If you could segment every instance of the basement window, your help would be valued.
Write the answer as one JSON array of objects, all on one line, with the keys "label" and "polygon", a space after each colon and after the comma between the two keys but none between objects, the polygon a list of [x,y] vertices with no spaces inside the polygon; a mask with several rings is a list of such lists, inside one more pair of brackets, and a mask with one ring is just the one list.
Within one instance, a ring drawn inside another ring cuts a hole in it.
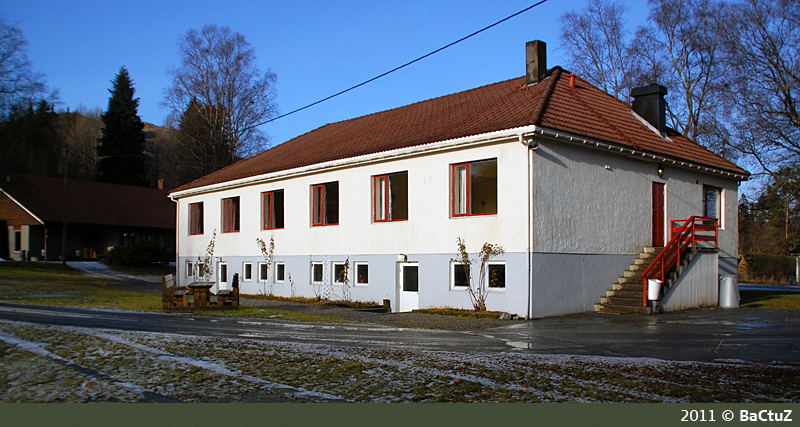
[{"label": "basement window", "polygon": [[264,262],[259,262],[258,265],[259,269],[259,273],[258,280],[264,282],[266,282],[268,278],[268,264]]},{"label": "basement window", "polygon": [[469,287],[469,281],[466,270],[465,264],[456,262],[452,262],[451,265],[451,288],[465,288]]},{"label": "basement window", "polygon": [[311,280],[312,284],[321,284],[323,281],[323,263],[313,262],[311,266]]},{"label": "basement window", "polygon": [[240,228],[240,197],[234,197],[230,198],[222,199],[222,220],[223,222],[222,227],[224,233],[235,232],[239,232]]},{"label": "basement window", "polygon": [[344,262],[334,262],[333,264],[334,280],[334,284],[339,285],[343,285],[348,276],[348,272],[346,270]]},{"label": "basement window", "polygon": [[329,182],[331,183],[320,184],[312,186],[312,226],[338,225],[339,221],[339,182]]},{"label": "basement window", "polygon": [[252,279],[252,263],[250,262],[244,262],[243,265],[243,281],[251,281]]},{"label": "basement window", "polygon": [[189,204],[189,235],[199,235],[204,233],[203,208],[203,202]]},{"label": "basement window", "polygon": [[373,203],[374,209],[373,216],[374,222],[400,221],[408,219],[408,172],[400,172],[398,173],[373,176]]},{"label": "basement window", "polygon": [[355,267],[356,281],[355,285],[366,286],[369,284],[369,273],[368,264],[365,262],[357,262],[353,264]]},{"label": "basement window", "polygon": [[506,287],[505,272],[505,263],[489,263],[487,266],[487,273],[486,282],[489,288],[498,289],[503,289]]},{"label": "basement window", "polygon": [[186,264],[185,277],[190,278],[188,277],[193,277],[194,273],[194,269],[193,264],[191,261],[186,261]]},{"label": "basement window", "polygon": [[284,282],[285,280],[285,264],[281,262],[282,263],[275,263],[275,282]]},{"label": "basement window", "polygon": [[284,190],[276,190],[274,191],[266,192],[262,193],[262,227],[264,230],[273,229],[280,229],[284,228]]},{"label": "basement window", "polygon": [[485,160],[451,165],[451,213],[453,217],[464,216],[497,214],[497,159]]}]

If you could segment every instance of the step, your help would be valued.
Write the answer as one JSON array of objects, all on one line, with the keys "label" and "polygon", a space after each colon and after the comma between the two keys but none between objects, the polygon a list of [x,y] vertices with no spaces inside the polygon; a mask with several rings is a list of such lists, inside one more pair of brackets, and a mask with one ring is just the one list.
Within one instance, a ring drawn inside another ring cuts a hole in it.
[{"label": "step", "polygon": [[598,304],[594,304],[595,312],[604,313],[615,313],[638,314],[649,314],[649,308],[641,306],[637,307],[619,306]]},{"label": "step", "polygon": [[642,292],[643,290],[643,285],[641,281],[636,283],[618,284],[613,284],[611,291],[615,292],[619,291]]},{"label": "step", "polygon": [[647,267],[647,265],[643,264],[632,264],[628,266],[629,271],[638,272],[643,272]]},{"label": "step", "polygon": [[645,246],[642,252],[645,253],[657,254],[664,248],[662,247],[657,247],[647,246],[646,248]]},{"label": "step", "polygon": [[[643,302],[643,298],[641,294],[636,297],[632,298],[623,298],[619,297],[605,298],[600,298],[601,302],[605,305],[620,306],[626,306],[635,307],[642,306]],[[603,300],[607,300],[604,303]]]},{"label": "step", "polygon": [[617,284],[629,285],[633,284],[637,284],[641,285],[643,280],[638,273],[632,277],[619,277],[617,281]]},{"label": "step", "polygon": [[639,286],[637,290],[626,289],[616,290],[610,290],[606,291],[606,297],[631,298],[641,298],[643,293],[643,288]]},{"label": "step", "polygon": [[634,260],[634,264],[643,266],[646,268],[650,263],[651,262],[650,259],[641,258],[637,258]]}]

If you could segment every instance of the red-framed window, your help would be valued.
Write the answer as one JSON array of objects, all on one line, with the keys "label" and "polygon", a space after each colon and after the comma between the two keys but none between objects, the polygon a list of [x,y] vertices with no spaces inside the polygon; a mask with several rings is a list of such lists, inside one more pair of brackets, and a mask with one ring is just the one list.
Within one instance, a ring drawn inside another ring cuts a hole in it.
[{"label": "red-framed window", "polygon": [[199,235],[204,233],[203,205],[200,201],[199,203],[195,203],[189,204],[189,235]]},{"label": "red-framed window", "polygon": [[320,184],[312,186],[312,226],[338,225],[339,221],[339,182],[329,182],[331,183]]},{"label": "red-framed window", "polygon": [[451,165],[451,213],[452,217],[479,215],[489,215],[497,213],[497,159],[491,159]]},{"label": "red-framed window", "polygon": [[227,198],[222,200],[222,229],[224,233],[235,232],[240,232],[240,198],[238,197]]},{"label": "red-framed window", "polygon": [[280,229],[284,228],[284,190],[276,190],[274,191],[266,192],[262,193],[262,227],[264,230],[273,229]]},{"label": "red-framed window", "polygon": [[373,176],[373,222],[403,221],[408,219],[408,172],[400,172],[391,174]]}]

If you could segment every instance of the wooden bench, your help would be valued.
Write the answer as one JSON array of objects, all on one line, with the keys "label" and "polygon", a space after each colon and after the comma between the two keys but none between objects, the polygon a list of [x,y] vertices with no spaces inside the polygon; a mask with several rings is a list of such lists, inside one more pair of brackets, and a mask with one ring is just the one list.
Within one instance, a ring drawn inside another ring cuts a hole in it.
[{"label": "wooden bench", "polygon": [[182,308],[190,306],[190,301],[191,291],[186,288],[176,286],[174,276],[170,274],[162,277],[162,308],[166,309]]},{"label": "wooden bench", "polygon": [[231,307],[238,307],[239,303],[239,284],[238,273],[233,275],[232,288],[228,289],[219,290],[215,295],[211,295],[209,299],[209,305],[220,307],[226,306]]}]

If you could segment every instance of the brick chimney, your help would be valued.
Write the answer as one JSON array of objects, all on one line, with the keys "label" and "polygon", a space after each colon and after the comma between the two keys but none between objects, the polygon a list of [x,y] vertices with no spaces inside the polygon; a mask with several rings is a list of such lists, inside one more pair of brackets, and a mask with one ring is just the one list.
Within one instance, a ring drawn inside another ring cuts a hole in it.
[{"label": "brick chimney", "polygon": [[634,111],[648,122],[664,136],[666,132],[666,102],[664,97],[668,92],[666,87],[655,83],[648,86],[637,87],[632,89],[630,94],[634,99],[632,103],[632,107]]},{"label": "brick chimney", "polygon": [[546,55],[546,43],[540,40],[536,40],[526,43],[526,82],[528,85],[536,83],[544,79],[547,70]]}]

